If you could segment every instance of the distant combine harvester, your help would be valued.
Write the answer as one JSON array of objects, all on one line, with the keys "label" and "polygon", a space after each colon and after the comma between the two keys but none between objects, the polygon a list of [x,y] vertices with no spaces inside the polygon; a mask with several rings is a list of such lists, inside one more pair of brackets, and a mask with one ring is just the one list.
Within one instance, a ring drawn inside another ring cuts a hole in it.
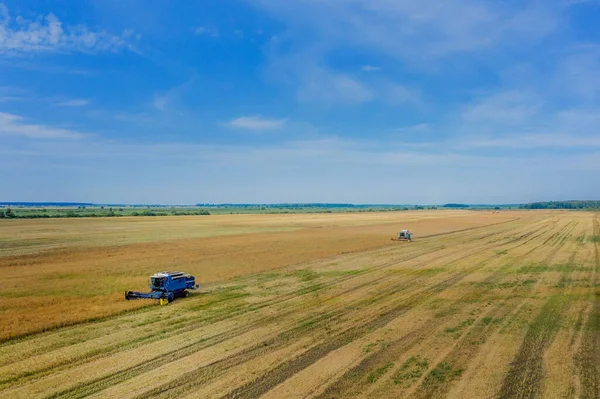
[{"label": "distant combine harvester", "polygon": [[413,233],[408,230],[404,229],[406,230],[402,230],[398,233],[397,237],[392,237],[391,240],[394,241],[402,241],[411,242]]}]

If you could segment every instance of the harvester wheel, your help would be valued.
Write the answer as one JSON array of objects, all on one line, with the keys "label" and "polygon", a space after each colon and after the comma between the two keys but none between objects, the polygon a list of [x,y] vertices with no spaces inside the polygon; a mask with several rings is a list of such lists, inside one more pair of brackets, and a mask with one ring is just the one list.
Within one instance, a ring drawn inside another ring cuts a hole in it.
[{"label": "harvester wheel", "polygon": [[184,298],[185,298],[189,296],[189,292],[187,291],[183,291],[181,296]]},{"label": "harvester wheel", "polygon": [[167,298],[168,302],[169,303],[173,301],[174,299],[174,295],[173,293],[169,293]]}]

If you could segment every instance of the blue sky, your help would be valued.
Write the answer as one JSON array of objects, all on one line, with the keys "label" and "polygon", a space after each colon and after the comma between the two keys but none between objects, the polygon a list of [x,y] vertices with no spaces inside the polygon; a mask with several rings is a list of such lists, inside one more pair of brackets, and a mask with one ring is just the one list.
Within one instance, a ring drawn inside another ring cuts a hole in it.
[{"label": "blue sky", "polygon": [[186,2],[139,0],[57,1],[9,0],[0,5],[0,201],[83,201],[109,203],[302,202],[405,203],[511,203],[557,199],[599,199],[600,191],[600,0],[520,1],[428,0],[213,0]]}]

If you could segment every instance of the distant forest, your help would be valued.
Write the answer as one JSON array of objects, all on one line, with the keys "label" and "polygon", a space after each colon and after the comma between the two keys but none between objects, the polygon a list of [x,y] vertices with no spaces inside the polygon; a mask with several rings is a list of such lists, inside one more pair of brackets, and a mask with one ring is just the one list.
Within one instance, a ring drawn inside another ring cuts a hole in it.
[{"label": "distant forest", "polygon": [[441,206],[444,208],[468,208],[469,206],[470,205],[462,204],[451,203]]},{"label": "distant forest", "polygon": [[587,201],[574,200],[570,201],[559,201],[541,202],[537,202],[526,204],[520,206],[521,209],[600,209],[600,201]]}]

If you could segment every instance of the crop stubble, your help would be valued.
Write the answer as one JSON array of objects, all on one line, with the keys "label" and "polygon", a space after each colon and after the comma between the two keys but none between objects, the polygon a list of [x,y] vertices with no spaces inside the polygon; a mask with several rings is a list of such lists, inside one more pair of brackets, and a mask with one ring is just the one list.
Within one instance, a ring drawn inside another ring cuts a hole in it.
[{"label": "crop stubble", "polygon": [[[210,290],[163,308],[152,306],[111,315],[96,321],[73,321],[73,325],[10,339],[0,345],[0,389],[5,397],[207,397],[232,398],[289,396],[330,398],[357,397],[540,397],[554,390],[592,398],[598,395],[598,379],[600,302],[597,297],[598,241],[583,238],[600,235],[596,214],[555,212],[506,212],[504,219],[474,214],[479,220],[461,224],[456,221],[471,215],[410,221],[417,232],[421,222],[426,233],[410,244],[379,241],[374,235],[391,226],[381,220],[349,226],[309,227],[276,235],[257,233],[227,237],[240,246],[233,256],[271,264],[229,275],[235,279],[219,283],[220,273],[213,274]],[[223,250],[225,236],[158,243],[159,252],[186,248],[186,262],[193,263],[194,244],[213,242]],[[65,249],[56,261],[56,253],[39,252],[33,266],[27,264],[28,254],[20,258],[27,268],[43,268],[47,260],[54,268],[59,260],[97,252],[104,248],[72,249],[73,256]],[[561,359],[577,376],[549,384],[548,379],[562,368],[551,359]],[[318,249],[298,256],[302,249],[292,246],[287,254],[268,254],[282,249],[296,238],[304,246],[316,241]],[[124,261],[127,247],[110,247],[110,252]],[[261,252],[248,244],[276,243]],[[120,272],[115,262],[107,261],[110,273]],[[11,256],[7,267],[17,267],[18,260]],[[229,254],[225,251],[216,264],[224,264]],[[327,234],[346,234],[331,241]],[[576,323],[562,322],[571,314]],[[335,252],[326,246],[336,242]],[[70,265],[80,265],[82,260],[75,260]]]}]

